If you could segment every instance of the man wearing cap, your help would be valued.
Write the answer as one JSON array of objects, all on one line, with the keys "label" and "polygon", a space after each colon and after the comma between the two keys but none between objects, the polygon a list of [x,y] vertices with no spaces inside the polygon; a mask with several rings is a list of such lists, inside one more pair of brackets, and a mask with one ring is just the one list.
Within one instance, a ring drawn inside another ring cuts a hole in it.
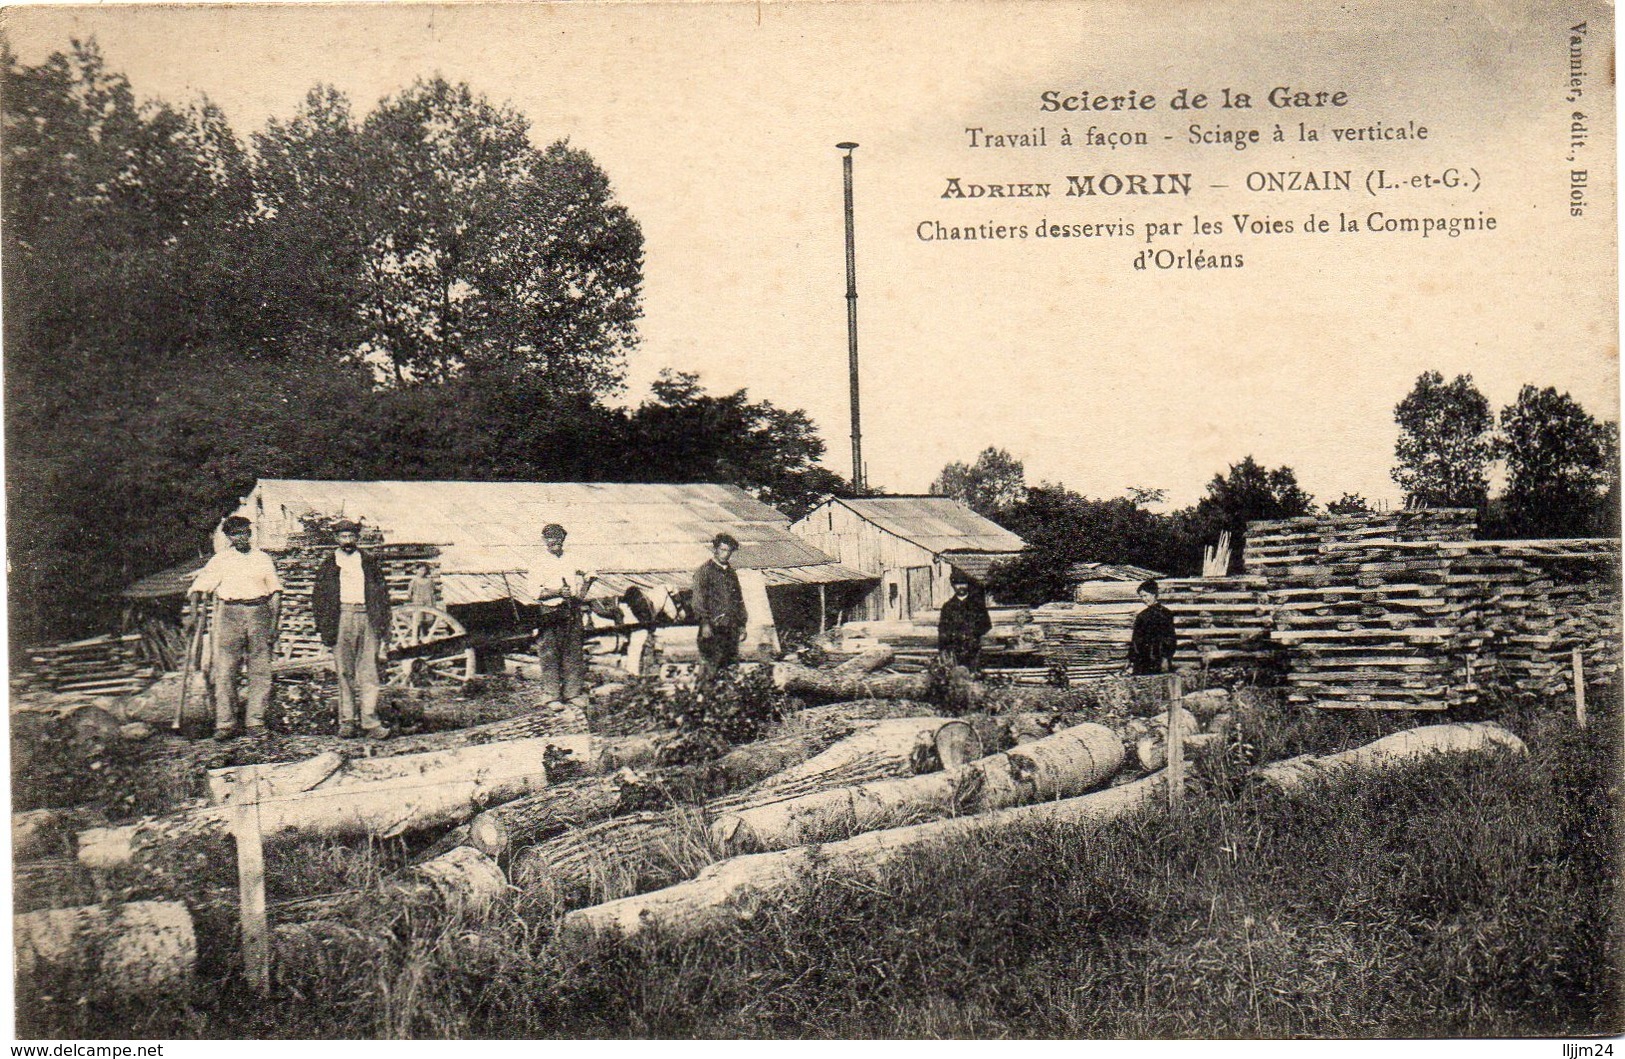
[{"label": "man wearing cap", "polygon": [[738,541],[728,533],[718,533],[712,541],[712,556],[693,575],[690,608],[699,625],[697,645],[702,659],[699,674],[701,681],[713,679],[722,669],[737,663],[739,646],[747,634],[747,614],[737,572],[731,566],[731,558],[738,548]]},{"label": "man wearing cap", "polygon": [[950,665],[963,667],[974,673],[978,670],[982,638],[993,626],[980,592],[975,591],[969,576],[954,568],[950,576],[954,596],[945,601],[940,611],[938,629],[938,650],[943,661]]},{"label": "man wearing cap", "polygon": [[219,600],[213,632],[213,658],[211,669],[216,708],[215,739],[230,739],[239,733],[236,700],[239,668],[247,670],[248,696],[243,725],[249,735],[263,734],[272,687],[271,659],[279,622],[282,585],[271,557],[253,546],[251,520],[240,516],[230,516],[220,526],[231,546],[217,551],[192,582],[189,592],[194,603],[193,613],[198,615],[202,597],[211,593]]},{"label": "man wearing cap", "polygon": [[533,564],[530,573],[540,611],[537,650],[544,700],[556,706],[567,700],[581,706],[586,702],[584,694],[585,663],[582,633],[581,601],[596,578],[594,574],[579,568],[579,564],[565,556],[566,531],[561,524],[551,523],[543,527],[542,536],[546,550]]},{"label": "man wearing cap", "polygon": [[316,627],[324,643],[333,651],[339,687],[338,733],[341,738],[354,738],[359,733],[371,739],[386,739],[391,732],[376,716],[380,682],[377,657],[391,639],[391,611],[388,587],[379,561],[359,548],[360,525],[343,519],[333,526],[337,547],[318,568],[313,584],[311,604]]}]

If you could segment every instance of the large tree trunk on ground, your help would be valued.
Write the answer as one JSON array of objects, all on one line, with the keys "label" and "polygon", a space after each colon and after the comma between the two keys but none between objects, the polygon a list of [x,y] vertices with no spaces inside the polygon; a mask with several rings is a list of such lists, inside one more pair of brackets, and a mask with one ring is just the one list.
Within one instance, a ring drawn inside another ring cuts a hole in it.
[{"label": "large tree trunk on ground", "polygon": [[278,919],[294,919],[272,929],[272,961],[279,984],[298,993],[316,995],[339,969],[361,970],[378,958],[393,941],[392,922],[403,916],[439,916],[462,913],[480,916],[511,889],[496,862],[465,845],[410,868],[378,889],[285,903],[277,908]]},{"label": "large tree trunk on ground", "polygon": [[895,649],[886,645],[881,645],[865,651],[833,667],[831,672],[842,677],[854,676],[869,673],[888,665],[895,657]]},{"label": "large tree trunk on ground", "polygon": [[1076,796],[1107,782],[1123,763],[1123,748],[1118,734],[1099,724],[1083,724],[1008,751],[935,773],[839,788],[747,808],[720,817],[712,826],[712,839],[726,850],[776,850],[809,843],[833,841],[886,826],[1001,809],[1033,802]]},{"label": "large tree trunk on ground", "polygon": [[58,856],[45,859],[18,862],[13,865],[12,882],[13,914],[20,914],[45,909],[94,904],[101,898],[93,874],[70,856]]},{"label": "large tree trunk on ground", "polygon": [[702,808],[628,814],[576,829],[520,851],[511,873],[520,886],[549,885],[568,895],[584,889],[597,893],[630,892],[645,885],[645,880],[689,872],[715,857],[704,821],[718,812],[848,784],[941,770],[943,752],[955,766],[979,753],[974,731],[964,721],[935,717],[873,721],[802,764],[772,775],[752,789],[712,801]]},{"label": "large tree trunk on ground", "polygon": [[1526,753],[1525,744],[1514,735],[1494,723],[1480,722],[1419,727],[1390,735],[1358,748],[1326,756],[1303,755],[1262,766],[1253,772],[1254,781],[1290,795],[1303,794],[1321,779],[1355,777],[1386,772],[1424,762],[1435,755],[1451,753],[1489,753],[1501,748],[1519,755]]},{"label": "large tree trunk on ground", "polygon": [[[546,786],[549,750],[567,750],[582,758],[591,759],[591,736],[556,736],[416,755],[348,760],[329,772],[333,757],[228,770],[241,790],[257,771],[266,794],[259,808],[261,830],[267,843],[300,836],[390,836],[465,820],[483,805],[517,798]],[[235,806],[219,805],[169,816],[148,818],[120,827],[88,830],[79,835],[79,860],[88,867],[111,868],[138,863],[151,854],[191,844],[222,840],[230,835]]]},{"label": "large tree trunk on ground", "polygon": [[98,905],[33,912],[14,918],[14,948],[18,981],[36,983],[46,974],[65,974],[86,991],[129,997],[155,996],[185,987],[194,972],[197,952],[192,920],[186,906],[178,902],[139,901],[120,905]]},{"label": "large tree trunk on ground", "polygon": [[1092,682],[1065,689],[1031,686],[999,686],[954,677],[943,687],[933,689],[930,674],[860,676],[781,663],[774,668],[774,681],[788,693],[816,699],[838,699],[893,698],[922,699],[935,689],[944,693],[947,701],[963,711],[1011,712],[1045,710],[1064,711],[1102,710],[1145,713],[1166,707],[1171,686],[1167,677],[1125,677]]},{"label": "large tree trunk on ground", "polygon": [[628,937],[656,928],[665,937],[692,937],[729,923],[750,919],[761,906],[776,905],[821,873],[854,878],[876,878],[899,854],[936,843],[959,839],[985,829],[1052,823],[1103,825],[1155,804],[1164,790],[1164,777],[1159,774],[1125,785],[1075,798],[863,834],[841,842],[738,857],[711,865],[693,879],[665,889],[570,912],[561,923],[561,933],[579,934],[615,931]]},{"label": "large tree trunk on ground", "polygon": [[802,763],[769,776],[753,788],[715,806],[721,808],[728,804],[746,804],[789,797],[868,781],[934,772],[968,763],[982,756],[982,742],[972,726],[963,720],[934,717],[915,717],[875,721],[862,727]]},{"label": "large tree trunk on ground", "polygon": [[[815,707],[789,715],[770,738],[736,746],[717,760],[695,764],[622,770],[613,775],[584,776],[491,809],[473,819],[466,834],[447,840],[446,847],[465,842],[494,857],[608,817],[658,806],[697,804],[749,786],[806,761],[838,739],[881,722],[928,709],[906,701],[872,700]],[[614,749],[599,754],[602,768],[614,757]],[[633,745],[623,741],[604,741],[614,747]]]},{"label": "large tree trunk on ground", "polygon": [[75,833],[87,828],[105,825],[108,820],[99,810],[87,808],[55,808],[26,811],[12,814],[12,854],[15,861],[33,860],[61,855],[72,852]]}]

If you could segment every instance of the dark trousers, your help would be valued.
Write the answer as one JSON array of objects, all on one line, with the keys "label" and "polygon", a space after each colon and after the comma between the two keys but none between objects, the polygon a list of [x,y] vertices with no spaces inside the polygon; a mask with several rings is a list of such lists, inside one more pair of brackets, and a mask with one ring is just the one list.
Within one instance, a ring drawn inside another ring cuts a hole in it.
[{"label": "dark trousers", "polygon": [[545,622],[538,631],[537,652],[543,696],[548,702],[579,698],[584,692],[585,664],[582,631],[579,607],[572,603],[566,603],[557,608],[563,613]]},{"label": "dark trousers", "polygon": [[974,673],[978,671],[981,648],[981,643],[979,639],[974,641],[952,640],[943,643],[939,649],[940,656],[952,665],[965,668]]},{"label": "dark trousers", "polygon": [[708,637],[702,636],[697,640],[697,646],[702,659],[698,674],[701,681],[715,678],[721,670],[737,663],[738,657],[740,629],[733,627],[717,625],[712,627],[712,635]]}]

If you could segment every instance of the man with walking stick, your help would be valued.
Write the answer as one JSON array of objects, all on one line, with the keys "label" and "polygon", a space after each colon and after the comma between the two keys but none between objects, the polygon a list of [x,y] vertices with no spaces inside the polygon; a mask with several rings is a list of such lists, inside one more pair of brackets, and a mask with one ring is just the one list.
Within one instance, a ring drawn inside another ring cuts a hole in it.
[{"label": "man with walking stick", "polygon": [[[197,575],[189,589],[194,623],[200,622],[202,600],[211,594],[217,599],[211,669],[216,714],[214,738],[224,741],[246,731],[250,736],[264,734],[266,713],[272,690],[271,658],[277,635],[283,587],[271,557],[253,546],[252,523],[246,517],[230,516],[221,527],[231,545],[217,552]],[[248,699],[240,727],[237,708],[237,684],[239,669],[247,669]]]}]

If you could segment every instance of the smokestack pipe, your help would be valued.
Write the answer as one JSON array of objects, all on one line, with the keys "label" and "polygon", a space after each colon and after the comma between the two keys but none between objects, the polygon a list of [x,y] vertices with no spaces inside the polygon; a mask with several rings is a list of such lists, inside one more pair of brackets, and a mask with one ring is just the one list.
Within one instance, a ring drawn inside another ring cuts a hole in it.
[{"label": "smokestack pipe", "polygon": [[844,152],[843,163],[846,267],[847,283],[846,294],[848,326],[850,407],[853,472],[852,483],[856,490],[861,491],[865,488],[864,464],[862,459],[857,336],[857,295],[855,273],[855,240],[854,231],[852,151],[859,145],[850,141],[835,145]]}]

